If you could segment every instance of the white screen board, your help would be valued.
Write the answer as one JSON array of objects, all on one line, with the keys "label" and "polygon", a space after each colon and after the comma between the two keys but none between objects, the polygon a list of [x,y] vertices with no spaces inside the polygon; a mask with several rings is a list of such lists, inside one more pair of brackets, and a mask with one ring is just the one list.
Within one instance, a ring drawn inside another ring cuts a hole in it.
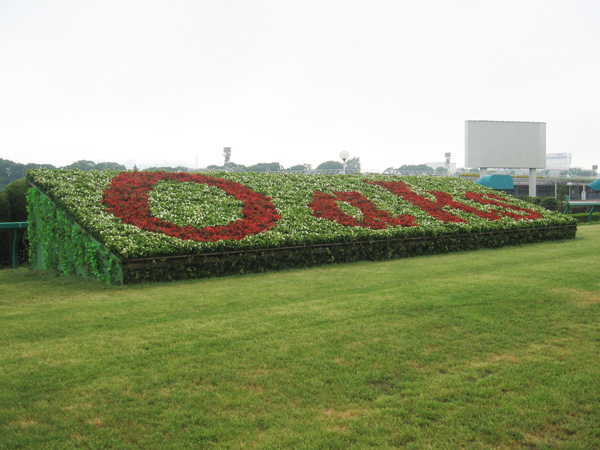
[{"label": "white screen board", "polygon": [[546,124],[539,122],[475,121],[467,120],[465,128],[465,167],[480,168],[546,168]]},{"label": "white screen board", "polygon": [[567,170],[571,168],[571,153],[548,153],[546,156],[546,169],[563,170]]}]

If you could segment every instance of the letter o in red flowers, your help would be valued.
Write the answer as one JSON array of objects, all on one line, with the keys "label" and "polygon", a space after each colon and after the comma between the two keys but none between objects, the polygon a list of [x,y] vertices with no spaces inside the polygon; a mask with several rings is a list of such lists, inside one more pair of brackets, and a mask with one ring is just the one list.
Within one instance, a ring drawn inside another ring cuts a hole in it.
[{"label": "letter o in red flowers", "polygon": [[[240,240],[247,236],[258,234],[267,230],[274,226],[276,221],[281,218],[269,197],[253,191],[239,183],[198,174],[159,172],[124,172],[112,179],[110,185],[105,191],[101,202],[106,208],[108,212],[121,219],[123,223],[135,226],[147,231],[165,234],[177,238],[202,242],[212,242],[222,240]],[[242,213],[243,219],[235,221],[223,226],[210,226],[202,228],[196,228],[190,225],[179,226],[171,222],[164,221],[151,215],[148,200],[148,193],[152,191],[157,181],[172,180],[182,182],[190,182],[215,186],[237,199],[243,202]]]}]

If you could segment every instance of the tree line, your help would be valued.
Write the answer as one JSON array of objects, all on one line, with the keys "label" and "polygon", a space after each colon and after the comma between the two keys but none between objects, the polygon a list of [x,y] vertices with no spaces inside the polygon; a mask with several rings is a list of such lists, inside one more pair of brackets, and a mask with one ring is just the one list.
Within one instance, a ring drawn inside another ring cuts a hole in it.
[{"label": "tree line", "polygon": [[[339,170],[343,169],[343,164],[338,161],[325,161],[315,168],[310,164],[301,164],[293,165],[287,168],[277,162],[267,163],[260,163],[248,166],[232,162],[228,163],[227,168],[225,166],[213,165],[209,165],[207,168],[211,170],[224,170],[228,169],[240,172],[279,172],[283,171],[290,172],[298,172],[311,173],[315,171],[330,170]],[[360,172],[361,168],[360,157],[355,157],[348,160],[346,166],[349,172]]]},{"label": "tree line", "polygon": [[23,164],[0,158],[0,191],[13,182],[25,178],[27,169],[39,169],[43,168],[50,169],[56,169],[60,168],[69,169],[79,169],[83,171],[98,170],[126,170],[124,165],[113,162],[105,162],[97,163],[87,160],[81,160],[63,167],[57,167],[51,164],[41,164],[33,163]]},{"label": "tree line", "polygon": [[[0,158],[0,190],[2,190],[15,181],[25,178],[27,169],[38,169],[42,168],[51,169],[78,169],[83,171],[100,170],[127,170],[124,165],[113,162],[105,162],[95,163],[89,160],[80,160],[66,166],[58,167],[51,164],[39,164],[33,163],[23,164]],[[274,172],[287,171],[311,173],[317,170],[343,169],[342,163],[338,161],[327,161],[320,164],[314,170],[311,164],[300,164],[291,166],[286,168],[278,162],[266,163],[260,163],[248,166],[231,162],[228,165],[227,169],[242,172]],[[348,160],[347,165],[348,172],[360,172],[361,168],[360,157],[355,157]],[[191,169],[183,166],[171,167],[162,167],[154,166],[144,170],[154,170],[177,171],[185,172]],[[211,165],[207,169],[214,170],[225,170],[225,166]],[[136,166],[133,170],[137,170]]]}]

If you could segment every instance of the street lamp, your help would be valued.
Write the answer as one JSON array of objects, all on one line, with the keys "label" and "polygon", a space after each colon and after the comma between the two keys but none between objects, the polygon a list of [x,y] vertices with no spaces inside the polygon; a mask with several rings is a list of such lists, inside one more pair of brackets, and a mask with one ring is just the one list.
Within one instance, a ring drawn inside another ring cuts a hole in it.
[{"label": "street lamp", "polygon": [[343,161],[343,173],[345,176],[346,172],[346,160],[348,159],[349,155],[348,151],[344,150],[342,150],[339,155],[340,157]]}]

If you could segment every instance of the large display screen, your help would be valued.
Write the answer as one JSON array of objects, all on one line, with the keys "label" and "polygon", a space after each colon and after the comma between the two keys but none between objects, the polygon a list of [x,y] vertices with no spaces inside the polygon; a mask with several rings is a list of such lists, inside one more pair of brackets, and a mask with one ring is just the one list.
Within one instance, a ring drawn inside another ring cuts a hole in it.
[{"label": "large display screen", "polygon": [[546,124],[541,122],[519,122],[466,120],[465,128],[465,168],[546,168]]}]

